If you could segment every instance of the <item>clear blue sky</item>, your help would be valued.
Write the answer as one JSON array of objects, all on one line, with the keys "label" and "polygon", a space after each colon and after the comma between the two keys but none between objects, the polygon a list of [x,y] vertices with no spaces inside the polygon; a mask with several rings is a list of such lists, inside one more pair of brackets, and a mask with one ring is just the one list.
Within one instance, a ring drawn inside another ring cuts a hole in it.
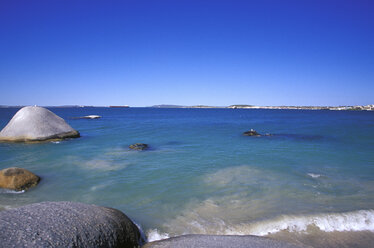
[{"label": "clear blue sky", "polygon": [[63,105],[67,104],[147,106],[157,104],[172,104],[189,105],[202,104],[223,106],[233,104],[277,105],[357,105],[374,104],[374,0],[282,0],[274,1],[198,0],[169,0],[98,1],[62,0],[0,0],[0,104],[17,105]]}]

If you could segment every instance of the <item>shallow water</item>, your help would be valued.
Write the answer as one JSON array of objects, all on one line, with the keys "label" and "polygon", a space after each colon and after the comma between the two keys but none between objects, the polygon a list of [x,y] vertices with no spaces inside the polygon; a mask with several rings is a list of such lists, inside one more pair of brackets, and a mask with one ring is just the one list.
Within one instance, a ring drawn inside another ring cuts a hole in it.
[{"label": "shallow water", "polygon": [[[374,220],[374,112],[335,111],[264,110],[216,109],[163,109],[141,108],[115,109],[109,108],[55,108],[51,110],[68,121],[69,125],[81,132],[82,138],[37,144],[12,144],[0,143],[0,169],[13,166],[27,168],[43,178],[38,186],[24,193],[16,194],[5,191],[0,191],[0,208],[10,208],[35,202],[69,200],[108,206],[122,210],[141,226],[150,240],[190,233],[269,235],[273,237],[320,247],[343,247],[352,243],[335,243],[336,237],[358,236],[357,247],[369,247],[373,240]],[[4,127],[18,109],[0,109],[0,128]],[[128,150],[128,145],[139,142],[150,144],[151,150],[141,152]],[[243,132],[252,128],[262,134],[271,132],[272,136],[256,137],[241,136]],[[101,119],[89,120],[71,118],[91,114],[102,115]]]}]

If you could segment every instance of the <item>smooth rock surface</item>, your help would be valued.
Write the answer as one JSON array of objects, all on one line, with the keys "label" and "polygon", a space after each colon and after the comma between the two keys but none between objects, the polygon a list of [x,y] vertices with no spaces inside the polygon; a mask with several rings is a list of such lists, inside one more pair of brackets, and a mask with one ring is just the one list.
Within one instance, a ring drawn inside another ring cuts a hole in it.
[{"label": "smooth rock surface", "polygon": [[10,210],[0,211],[0,246],[3,247],[139,247],[142,243],[140,232],[134,223],[124,214],[120,211],[115,209],[80,203],[70,202],[45,202],[28,205]]},{"label": "smooth rock surface", "polygon": [[202,248],[264,248],[302,248],[306,246],[300,246],[284,242],[262,237],[248,235],[244,236],[234,235],[185,235],[167,239],[148,243],[142,247],[145,248],[193,248],[197,247]]},{"label": "smooth rock surface", "polygon": [[146,150],[150,147],[146,144],[140,143],[135,143],[137,144],[130,145],[129,148],[135,150]]},{"label": "smooth rock surface", "polygon": [[23,168],[11,167],[12,168],[8,168],[1,170],[0,171],[0,188],[4,188],[18,191],[25,190],[29,188],[37,185],[41,178],[37,176],[31,172]]},{"label": "smooth rock surface", "polygon": [[11,141],[15,142],[30,141],[43,141],[53,139],[61,139],[68,138],[79,137],[79,132],[75,130],[60,117],[55,114],[47,109],[42,107],[30,106],[21,109],[16,113],[10,121],[3,129],[0,133],[0,141]]}]

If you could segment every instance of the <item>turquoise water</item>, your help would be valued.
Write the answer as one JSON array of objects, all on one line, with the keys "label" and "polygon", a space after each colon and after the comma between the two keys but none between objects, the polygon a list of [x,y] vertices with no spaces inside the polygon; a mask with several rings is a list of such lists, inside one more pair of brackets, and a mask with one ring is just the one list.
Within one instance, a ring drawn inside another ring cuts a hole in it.
[{"label": "turquoise water", "polygon": [[[253,110],[226,109],[84,108],[49,108],[82,134],[82,138],[37,144],[14,144],[0,143],[0,169],[15,166],[28,169],[43,178],[38,186],[22,194],[2,190],[0,194],[0,208],[11,208],[35,202],[68,200],[95,204],[120,209],[140,225],[150,240],[190,233],[271,235],[280,232],[306,232],[312,227],[324,232],[364,231],[374,233],[374,112],[350,111]],[[4,107],[0,112],[0,128],[4,127],[18,109]],[[129,151],[128,145],[141,142],[149,144],[151,149],[147,151]],[[261,133],[270,133],[274,136],[258,137],[246,137],[241,134],[252,128]],[[92,120],[71,118],[91,114],[102,115],[101,119]]]}]

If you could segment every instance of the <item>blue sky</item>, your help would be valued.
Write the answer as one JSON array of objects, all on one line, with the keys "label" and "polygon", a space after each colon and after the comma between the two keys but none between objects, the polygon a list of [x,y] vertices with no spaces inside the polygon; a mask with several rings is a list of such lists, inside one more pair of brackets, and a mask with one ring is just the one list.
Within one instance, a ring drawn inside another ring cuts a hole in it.
[{"label": "blue sky", "polygon": [[165,1],[161,0],[107,1],[75,1],[2,0],[0,7],[0,104],[17,105],[63,105],[67,104],[148,106],[156,104],[169,104],[192,105],[199,104],[223,106],[234,104],[274,105],[359,105],[374,104],[374,0],[319,0],[239,1],[233,0]]}]

